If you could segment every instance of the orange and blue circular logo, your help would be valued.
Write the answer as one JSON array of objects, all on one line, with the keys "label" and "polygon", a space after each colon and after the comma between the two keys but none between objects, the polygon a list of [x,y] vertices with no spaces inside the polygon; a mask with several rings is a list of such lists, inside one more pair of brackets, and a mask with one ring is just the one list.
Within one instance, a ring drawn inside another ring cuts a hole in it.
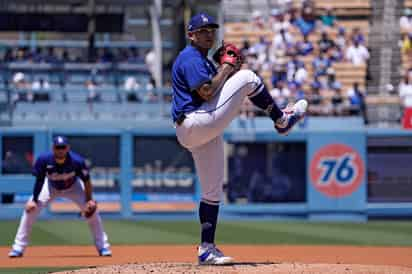
[{"label": "orange and blue circular logo", "polygon": [[310,176],[311,182],[318,191],[331,198],[338,198],[350,195],[358,189],[362,182],[365,172],[365,166],[360,154],[350,146],[342,144],[331,144],[323,147],[317,151],[311,159],[310,168]]}]

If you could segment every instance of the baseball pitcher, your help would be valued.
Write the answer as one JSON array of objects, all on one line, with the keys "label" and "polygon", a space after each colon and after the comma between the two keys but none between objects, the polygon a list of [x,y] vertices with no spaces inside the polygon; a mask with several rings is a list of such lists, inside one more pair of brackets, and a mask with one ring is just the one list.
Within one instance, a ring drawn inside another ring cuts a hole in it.
[{"label": "baseball pitcher", "polygon": [[8,255],[12,258],[23,256],[24,251],[28,244],[32,226],[36,219],[42,208],[46,207],[54,199],[58,197],[62,197],[70,199],[78,205],[87,221],[94,237],[94,240],[99,256],[111,256],[111,251],[107,236],[104,231],[102,222],[97,209],[97,204],[92,198],[92,186],[90,180],[89,171],[83,158],[70,150],[68,140],[62,136],[58,136],[53,139],[53,152],[40,155],[35,162],[33,169],[33,174],[36,178],[32,196],[25,205],[25,210],[22,216],[15,240],[11,250]]},{"label": "baseball pitcher", "polygon": [[173,96],[172,115],[176,128],[176,132],[179,143],[192,153],[201,186],[201,199],[199,207],[199,215],[201,227],[201,241],[198,250],[198,264],[226,264],[232,262],[232,258],[224,255],[215,245],[215,232],[217,224],[219,205],[223,191],[224,169],[224,158],[222,134],[224,130],[238,114],[246,95],[253,104],[264,110],[273,121],[275,129],[281,134],[287,134],[298,121],[304,117],[307,107],[307,100],[300,100],[288,109],[280,110],[268,92],[260,77],[250,70],[241,69],[243,58],[238,48],[232,44],[223,44],[213,56],[214,61],[219,65],[217,69],[213,62],[207,58],[209,50],[214,46],[216,35],[216,30],[219,26],[212,17],[203,12],[192,17],[188,25],[187,34],[191,44],[183,49],[175,60],[172,71]]}]

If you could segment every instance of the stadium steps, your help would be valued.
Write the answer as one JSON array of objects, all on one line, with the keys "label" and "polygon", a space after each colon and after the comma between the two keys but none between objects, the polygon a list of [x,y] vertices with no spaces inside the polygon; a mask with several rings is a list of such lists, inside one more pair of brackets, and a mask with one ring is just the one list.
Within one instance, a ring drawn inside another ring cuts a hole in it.
[{"label": "stadium steps", "polygon": [[369,37],[370,44],[371,58],[369,64],[371,78],[368,82],[368,96],[376,94],[383,98],[379,103],[368,103],[367,111],[370,123],[374,125],[383,126],[389,126],[399,124],[400,118],[400,108],[399,101],[393,103],[389,94],[388,85],[390,84],[397,87],[400,77],[400,71],[401,57],[397,41],[400,41],[399,17],[403,9],[403,0],[388,1],[382,0],[374,0],[371,20],[371,29]]}]

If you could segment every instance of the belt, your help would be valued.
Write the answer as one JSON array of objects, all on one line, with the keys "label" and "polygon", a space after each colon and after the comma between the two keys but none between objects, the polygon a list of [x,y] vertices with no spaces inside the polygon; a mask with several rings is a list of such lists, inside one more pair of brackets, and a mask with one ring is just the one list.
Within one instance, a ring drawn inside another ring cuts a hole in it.
[{"label": "belt", "polygon": [[186,118],[187,118],[185,114],[181,114],[177,117],[176,121],[176,125],[180,126]]}]

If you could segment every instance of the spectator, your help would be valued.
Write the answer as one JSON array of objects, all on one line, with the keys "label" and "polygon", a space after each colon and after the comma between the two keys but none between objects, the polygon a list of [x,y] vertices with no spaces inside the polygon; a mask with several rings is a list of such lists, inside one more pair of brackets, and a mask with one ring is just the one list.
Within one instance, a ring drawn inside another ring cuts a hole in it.
[{"label": "spectator", "polygon": [[54,64],[58,62],[58,58],[56,57],[54,48],[52,47],[48,47],[47,52],[47,53],[44,57],[44,62]]},{"label": "spectator", "polygon": [[358,27],[356,27],[352,29],[351,38],[351,40],[353,43],[356,42],[360,44],[365,44],[365,40],[364,36],[361,32],[360,28]]},{"label": "spectator", "polygon": [[252,29],[262,30],[265,29],[265,24],[263,16],[261,12],[257,10],[256,10],[252,12],[252,16],[251,20],[252,24]]},{"label": "spectator", "polygon": [[404,11],[404,15],[400,17],[400,22],[399,20],[401,32],[404,33],[408,33],[412,32],[412,11],[410,8],[406,8]]},{"label": "spectator", "polygon": [[15,58],[13,50],[11,48],[7,48],[5,53],[3,57],[3,62],[6,63],[13,62]]},{"label": "spectator", "polygon": [[134,91],[139,89],[140,88],[140,84],[139,84],[134,76],[127,76],[124,83],[124,89],[127,91]]},{"label": "spectator", "polygon": [[271,10],[271,18],[270,18],[272,30],[274,33],[278,33],[282,29],[289,31],[290,27],[291,26],[289,21],[287,20],[286,20],[284,12],[283,13],[281,9],[279,9],[276,8]]},{"label": "spectator", "polygon": [[349,114],[354,115],[361,115],[363,118],[366,125],[368,123],[366,111],[366,105],[364,92],[359,89],[359,85],[356,81],[354,84],[353,82],[353,87],[347,91],[347,96],[349,100],[350,105]]},{"label": "spectator", "polygon": [[275,100],[279,107],[284,108],[287,106],[291,93],[287,86],[285,81],[281,80],[282,81],[277,81],[275,86],[270,92],[270,94],[274,100]]},{"label": "spectator", "polygon": [[101,97],[99,93],[98,93],[96,89],[97,87],[97,83],[93,80],[87,80],[85,85],[88,91],[87,102],[88,103],[100,102],[101,101]]},{"label": "spectator", "polygon": [[256,73],[259,74],[261,67],[261,65],[258,61],[258,57],[255,49],[251,47],[249,50],[247,55],[246,56],[246,60],[245,62],[247,67]]},{"label": "spectator", "polygon": [[409,69],[407,73],[404,75],[403,79],[399,85],[399,89],[398,87],[403,116],[402,114],[402,124],[404,128],[411,128],[412,106],[412,69]]},{"label": "spectator", "polygon": [[2,173],[6,174],[21,173],[25,171],[27,171],[26,164],[25,166],[26,161],[23,160],[21,156],[14,152],[10,150],[7,150],[4,154],[3,162],[2,166]]},{"label": "spectator", "polygon": [[266,51],[267,53],[268,44],[269,44],[264,36],[260,36],[262,37],[259,37],[259,41],[254,45],[252,47],[257,55],[258,62],[261,64],[263,64],[263,63],[267,58]]},{"label": "spectator", "polygon": [[275,48],[283,48],[286,52],[294,46],[294,40],[292,35],[285,29],[280,29],[279,33],[276,34],[273,39],[272,46]]},{"label": "spectator", "polygon": [[109,48],[102,48],[104,49],[100,51],[98,62],[105,63],[111,63],[115,61],[115,57],[111,49]]},{"label": "spectator", "polygon": [[60,61],[64,63],[67,63],[72,61],[70,57],[69,52],[65,49],[62,54],[61,60]]},{"label": "spectator", "polygon": [[137,48],[135,47],[130,47],[129,50],[128,60],[126,60],[130,63],[143,63],[144,61],[142,57],[141,57]]},{"label": "spectator", "polygon": [[320,17],[320,18],[322,22],[323,26],[330,27],[332,27],[336,25],[336,17],[333,12],[333,8],[329,6],[329,7],[326,8],[323,13]]},{"label": "spectator", "polygon": [[327,73],[327,69],[331,66],[331,62],[327,56],[321,51],[320,51],[318,56],[313,60],[312,64],[315,77],[316,77],[328,74]]},{"label": "spectator", "polygon": [[342,93],[342,87],[340,83],[339,82],[335,82],[332,87],[332,89],[334,92],[334,93],[331,99],[332,109],[333,114],[337,116],[340,116],[344,114],[345,113],[345,109],[344,100]]},{"label": "spectator", "polygon": [[306,56],[312,53],[314,49],[312,42],[309,40],[307,35],[303,36],[303,41],[298,42],[296,45],[296,49],[298,54],[304,56]]},{"label": "spectator", "polygon": [[346,59],[351,62],[355,65],[362,65],[366,64],[368,59],[370,58],[369,53],[365,46],[361,45],[359,41],[355,40],[351,46],[347,49],[346,54]]},{"label": "spectator", "polygon": [[338,29],[338,31],[337,36],[335,40],[335,44],[341,48],[342,49],[344,49],[346,46],[346,31],[344,27],[340,26]]},{"label": "spectator", "polygon": [[302,10],[303,9],[307,7],[314,8],[315,5],[314,0],[300,0],[302,6]]},{"label": "spectator", "polygon": [[294,23],[295,25],[300,31],[303,36],[309,35],[310,34],[315,30],[316,24],[315,18],[312,7],[309,6],[302,9],[301,16],[296,19]]},{"label": "spectator", "polygon": [[318,44],[319,50],[325,53],[331,48],[335,46],[335,44],[333,40],[329,38],[328,33],[325,31],[324,30],[321,34],[321,37],[319,41],[318,39]]},{"label": "spectator", "polygon": [[251,48],[249,40],[245,39],[246,40],[243,40],[241,49],[240,49],[243,56],[247,56],[249,52],[250,46]]},{"label": "spectator", "polygon": [[244,100],[242,105],[241,106],[239,116],[240,120],[238,121],[243,125],[245,121],[246,120],[250,119],[253,123],[255,115],[254,106],[248,97],[247,96]]},{"label": "spectator", "polygon": [[333,47],[329,48],[328,52],[327,53],[328,57],[331,61],[332,62],[341,62],[344,58],[344,56],[341,48],[336,44]]},{"label": "spectator", "polygon": [[27,51],[28,51],[27,47],[22,47],[24,48],[18,48],[17,51],[15,60],[12,61],[16,62],[26,62],[28,56]]},{"label": "spectator", "polygon": [[412,33],[408,33],[410,34],[404,34],[403,37],[401,48],[402,53],[408,57],[412,54]]},{"label": "spectator", "polygon": [[34,96],[31,90],[30,89],[30,84],[26,80],[25,74],[21,72],[18,72],[14,74],[13,79],[13,86],[15,90],[14,91],[12,95],[12,102],[15,103],[23,101],[29,102],[33,102]]},{"label": "spectator", "polygon": [[324,103],[324,99],[322,95],[320,93],[320,88],[321,86],[315,82],[311,84],[310,94],[308,95],[309,107],[309,113],[316,116],[320,115],[324,115],[328,113],[328,111],[326,107],[325,109]]},{"label": "spectator", "polygon": [[291,10],[293,7],[293,0],[277,0],[277,5],[281,11],[287,12]]},{"label": "spectator", "polygon": [[296,54],[292,55],[290,60],[287,63],[287,78],[288,82],[294,81],[294,78],[297,71],[299,67],[302,67],[303,62],[298,59]]},{"label": "spectator", "polygon": [[42,51],[43,50],[39,47],[37,47],[32,55],[32,61],[35,63],[40,63],[44,61],[44,57]]},{"label": "spectator", "polygon": [[39,78],[41,79],[36,80],[32,83],[31,88],[34,91],[44,90],[48,90],[50,89],[50,85],[48,81],[47,81],[43,78]]},{"label": "spectator", "polygon": [[13,82],[15,89],[20,89],[18,90],[27,89],[31,86],[30,85],[26,80],[25,74],[22,72],[18,72],[13,75]]},{"label": "spectator", "polygon": [[288,84],[288,88],[290,92],[291,96],[294,100],[295,102],[297,101],[305,98],[305,94],[302,88],[302,85],[298,84],[295,82],[289,82]]},{"label": "spectator", "polygon": [[308,74],[309,76],[307,69],[306,71],[305,65],[303,62],[299,62],[301,63],[298,63],[296,72],[295,73],[293,78],[293,82],[294,82],[300,86],[305,84],[306,83],[308,79]]},{"label": "spectator", "polygon": [[409,71],[404,75],[403,79],[399,85],[398,90],[399,90],[399,94],[401,101],[401,106],[404,108],[412,108],[412,71],[410,68]]},{"label": "spectator", "polygon": [[275,87],[276,87],[278,82],[281,81],[285,82],[286,80],[287,82],[287,77],[286,64],[283,64],[279,63],[274,66],[274,69],[272,73],[272,79],[271,77],[272,86]]},{"label": "spectator", "polygon": [[334,89],[334,87],[339,86],[341,86],[341,84],[336,78],[335,70],[332,67],[327,70],[327,85],[328,89]]},{"label": "spectator", "polygon": [[311,89],[313,90],[314,89],[318,89],[316,90],[322,91],[327,88],[327,83],[324,83],[324,82],[320,80],[320,77],[316,77],[316,75],[313,79],[313,80],[310,85],[311,85]]}]

